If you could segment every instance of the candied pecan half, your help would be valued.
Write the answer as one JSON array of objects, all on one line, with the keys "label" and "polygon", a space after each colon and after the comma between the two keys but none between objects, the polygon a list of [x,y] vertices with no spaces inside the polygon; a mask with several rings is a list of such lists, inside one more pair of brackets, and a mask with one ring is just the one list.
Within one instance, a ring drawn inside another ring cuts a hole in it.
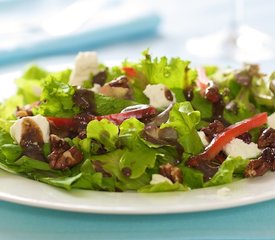
[{"label": "candied pecan half", "polygon": [[161,164],[159,173],[165,177],[169,178],[173,183],[177,182],[181,182],[180,183],[183,181],[183,175],[181,169],[177,167],[172,165],[173,164],[168,163],[163,165],[162,166]]},{"label": "candied pecan half", "polygon": [[51,149],[51,153],[48,157],[49,164],[51,168],[56,169],[60,169],[62,170],[67,169],[79,163],[83,160],[83,154],[78,150],[76,146],[70,147],[70,145],[63,139],[58,137],[58,136],[51,134],[50,137]]},{"label": "candied pecan half", "polygon": [[218,120],[214,120],[213,122],[208,125],[208,127],[205,127],[200,130],[203,131],[208,139],[208,141],[210,141],[218,134],[224,131],[225,127],[223,123],[222,122]]},{"label": "candied pecan half", "polygon": [[15,114],[17,118],[21,118],[29,116],[33,116],[33,112],[32,112],[31,108],[19,107],[17,106]]},{"label": "candied pecan half", "polygon": [[68,150],[62,153],[56,154],[56,152],[52,152],[48,157],[50,167],[54,169],[57,169],[64,170],[74,166],[81,162],[83,159],[83,154],[78,150],[76,146],[73,146]]},{"label": "candied pecan half", "polygon": [[259,148],[263,148],[268,147],[275,148],[275,129],[271,128],[268,128],[264,130],[260,136],[258,140],[258,146]]},{"label": "candied pecan half", "polygon": [[41,101],[36,101],[38,102],[35,102],[31,104],[26,105],[22,107],[17,106],[16,109],[16,110],[15,114],[17,118],[20,118],[28,116],[33,116],[32,108],[33,109],[35,107],[39,106],[40,102]]},{"label": "candied pecan half", "polygon": [[270,167],[272,171],[275,171],[275,148],[272,148],[268,147],[266,148],[262,151],[261,158],[266,162],[270,164]]},{"label": "candied pecan half", "polygon": [[250,161],[246,168],[244,173],[245,177],[252,177],[261,176],[265,174],[266,172],[270,170],[273,171],[275,170],[275,148],[266,147],[262,152],[261,156],[257,159],[253,160]]},{"label": "candied pecan half", "polygon": [[258,158],[258,159],[251,160],[247,166],[244,173],[245,177],[252,177],[261,176],[265,174],[266,172],[270,170],[270,164],[267,162],[262,158]]},{"label": "candied pecan half", "polygon": [[63,152],[69,149],[70,147],[69,143],[67,142],[63,139],[57,136],[58,135],[51,134],[50,137],[51,151],[59,151]]}]

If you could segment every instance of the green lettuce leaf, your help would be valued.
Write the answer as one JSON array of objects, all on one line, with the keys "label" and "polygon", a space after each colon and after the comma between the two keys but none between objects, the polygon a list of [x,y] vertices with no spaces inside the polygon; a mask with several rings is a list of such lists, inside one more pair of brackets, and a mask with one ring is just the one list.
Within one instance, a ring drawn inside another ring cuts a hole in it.
[{"label": "green lettuce leaf", "polygon": [[138,192],[142,193],[146,193],[163,192],[180,191],[187,191],[189,190],[188,187],[185,186],[177,182],[172,184],[171,184],[167,182],[163,182],[161,183],[160,183],[152,185],[147,185],[139,189],[138,188]]},{"label": "green lettuce leaf", "polygon": [[169,60],[165,57],[161,57],[160,59],[156,58],[152,59],[147,49],[143,54],[145,58],[140,61],[140,70],[145,76],[149,81],[150,84],[156,84],[161,83],[163,84],[174,92],[178,101],[184,101],[183,90],[192,86],[197,76],[197,72],[189,68],[189,61],[184,61],[180,58],[172,58]]},{"label": "green lettuce leaf", "polygon": [[203,186],[204,181],[203,180],[203,174],[202,172],[195,169],[184,166],[181,168],[183,173],[184,179],[184,183],[192,189],[198,188],[202,188]]},{"label": "green lettuce leaf", "polygon": [[245,168],[249,162],[249,160],[247,159],[243,159],[240,157],[236,157],[234,158],[230,156],[227,157],[227,158],[222,164],[219,168],[218,172],[212,177],[212,179],[205,183],[204,184],[203,186],[206,187],[220,185],[228,183],[231,183],[234,179],[234,174],[241,175],[243,174]]},{"label": "green lettuce leaf", "polygon": [[95,120],[91,121],[87,126],[87,137],[95,140],[102,144],[107,151],[111,151],[117,148],[116,147],[116,146],[118,138],[118,134],[119,130],[117,126],[108,120],[106,119],[99,120],[101,121]]},{"label": "green lettuce leaf", "polygon": [[102,165],[103,169],[108,173],[110,174],[117,179],[116,186],[122,190],[136,190],[149,183],[150,182],[150,178],[148,174],[146,173],[143,174],[139,177],[134,179],[124,176],[120,168],[120,161],[122,157],[126,150],[124,149],[116,149],[118,150],[104,154],[98,155],[94,155],[89,158],[93,161],[99,161]]},{"label": "green lettuce leaf", "polygon": [[64,82],[68,81],[68,73],[62,72],[58,74],[49,75],[44,81],[43,84],[43,89],[40,100],[41,100],[41,103],[34,113],[39,114],[45,116],[66,117],[70,117],[76,115],[80,111],[78,107],[76,107],[73,101],[73,96],[76,90],[72,86]]},{"label": "green lettuce leaf", "polygon": [[32,65],[28,67],[28,68],[24,73],[22,77],[16,80],[17,89],[17,93],[18,95],[22,95],[24,100],[24,105],[34,102],[39,100],[40,95],[42,91],[42,80],[50,73],[36,65]]},{"label": "green lettuce leaf", "polygon": [[3,144],[0,148],[1,153],[2,153],[5,158],[5,159],[8,163],[12,163],[16,161],[22,154],[22,148],[18,145],[17,144],[5,143],[7,144]]},{"label": "green lettuce leaf", "polygon": [[245,87],[242,87],[239,92],[235,99],[230,102],[233,106],[232,105],[232,109],[225,109],[224,113],[224,117],[229,123],[233,124],[244,119],[251,117],[257,113],[258,112],[254,105],[250,101],[250,92],[249,88]]},{"label": "green lettuce leaf", "polygon": [[177,131],[178,137],[178,141],[183,147],[186,153],[194,154],[198,154],[203,150],[203,146],[199,136],[196,130],[196,126],[200,123],[200,111],[194,111],[190,103],[191,102],[182,102],[180,103],[175,103],[172,109],[169,114],[169,119],[166,123],[161,125],[161,128],[172,127]]},{"label": "green lettuce leaf", "polygon": [[95,95],[96,111],[98,115],[106,115],[116,113],[118,113],[126,107],[138,104],[139,103],[129,100],[125,99],[121,99],[112,97],[108,97],[100,94],[93,94]]},{"label": "green lettuce leaf", "polygon": [[144,174],[147,168],[152,168],[155,166],[155,162],[158,155],[163,155],[157,151],[157,150],[146,145],[140,138],[140,133],[144,127],[144,124],[134,118],[131,118],[124,121],[120,126],[120,133],[119,138],[122,145],[126,147],[126,149],[120,160],[120,169],[129,168],[131,172],[130,178],[134,179],[139,177]]},{"label": "green lettuce leaf", "polygon": [[82,173],[81,177],[74,182],[72,186],[72,188],[88,189],[93,190],[115,191],[115,178],[113,177],[103,177],[103,174],[99,172],[95,172],[93,168],[92,163],[90,159],[86,159],[83,163],[80,168],[80,172]]},{"label": "green lettuce leaf", "polygon": [[22,95],[15,95],[6,100],[2,103],[0,103],[0,115],[2,119],[9,119],[11,120],[16,119],[15,115],[16,107],[19,106],[23,106],[24,104],[24,99]]}]

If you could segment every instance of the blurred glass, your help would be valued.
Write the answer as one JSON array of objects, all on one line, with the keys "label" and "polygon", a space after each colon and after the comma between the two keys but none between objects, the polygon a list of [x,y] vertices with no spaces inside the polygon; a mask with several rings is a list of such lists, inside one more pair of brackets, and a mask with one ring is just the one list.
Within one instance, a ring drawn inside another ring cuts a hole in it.
[{"label": "blurred glass", "polygon": [[270,36],[251,27],[245,24],[244,17],[245,4],[243,0],[232,0],[230,4],[231,4],[231,10],[234,14],[231,24],[225,29],[212,34],[207,35],[202,37],[192,38],[187,41],[186,47],[189,52],[197,56],[208,58],[214,58],[231,59],[236,60],[242,62],[256,62],[264,60],[272,59],[274,56],[274,45],[273,40]]}]

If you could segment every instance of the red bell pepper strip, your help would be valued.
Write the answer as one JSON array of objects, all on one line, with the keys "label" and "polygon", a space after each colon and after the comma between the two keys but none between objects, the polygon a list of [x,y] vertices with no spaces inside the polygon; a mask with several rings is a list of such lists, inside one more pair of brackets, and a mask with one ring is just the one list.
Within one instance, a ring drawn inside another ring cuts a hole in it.
[{"label": "red bell pepper strip", "polygon": [[103,119],[107,119],[113,122],[118,125],[120,125],[123,121],[132,117],[139,119],[143,119],[151,117],[156,115],[157,114],[157,110],[154,107],[150,106],[145,106],[147,107],[139,108],[135,109],[119,113],[101,116],[95,116],[95,119],[99,120]]},{"label": "red bell pepper strip", "polygon": [[248,119],[246,119],[240,122],[238,122],[226,128],[225,131],[216,136],[206,148],[204,152],[202,154],[204,159],[210,160],[214,159],[217,154],[222,150],[224,146],[228,143],[234,138],[254,128],[259,127],[266,123],[267,123],[267,116],[268,116],[266,112],[264,112],[256,115]]},{"label": "red bell pepper strip", "polygon": [[207,76],[204,68],[200,67],[202,68],[197,68],[198,77],[197,80],[197,85],[200,89],[201,94],[203,94],[211,81]]},{"label": "red bell pepper strip", "polygon": [[47,120],[52,123],[58,128],[68,128],[68,129],[77,127],[78,125],[78,121],[72,118],[67,118],[51,117],[47,117]]},{"label": "red bell pepper strip", "polygon": [[122,69],[128,77],[136,77],[137,75],[137,73],[135,69],[131,67],[122,67]]}]

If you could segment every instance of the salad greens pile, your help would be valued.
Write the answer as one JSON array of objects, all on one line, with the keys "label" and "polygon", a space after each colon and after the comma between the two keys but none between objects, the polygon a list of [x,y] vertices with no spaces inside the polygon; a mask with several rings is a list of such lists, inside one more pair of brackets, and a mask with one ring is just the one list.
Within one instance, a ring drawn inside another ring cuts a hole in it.
[{"label": "salad greens pile", "polygon": [[[120,65],[110,67],[100,63],[98,73],[90,73],[89,79],[85,79],[81,86],[71,85],[70,80],[73,71],[69,69],[58,72],[51,72],[34,65],[26,69],[21,78],[16,79],[17,91],[15,95],[0,104],[0,169],[68,190],[75,188],[104,191],[121,191],[134,190],[140,192],[186,191],[192,189],[225,184],[249,176],[250,163],[263,156],[256,156],[252,159],[241,156],[233,156],[225,152],[222,145],[213,152],[220,152],[213,157],[209,157],[216,140],[220,138],[220,133],[226,133],[229,128],[235,129],[236,124],[245,125],[242,121],[261,113],[273,114],[275,107],[275,89],[274,85],[275,73],[268,76],[261,73],[258,65],[245,65],[240,69],[220,69],[215,66],[206,66],[199,70],[192,68],[189,61],[185,61],[180,58],[153,58],[147,50],[143,52],[141,60],[136,62],[123,61]],[[51,137],[41,144],[42,159],[36,159],[26,144],[17,141],[9,130],[20,119],[41,115],[49,121]],[[171,102],[166,106],[152,106],[151,100],[144,92],[147,86],[158,84],[164,86],[170,95],[166,98]],[[251,135],[251,142],[257,143],[267,119],[260,123],[242,130],[236,130],[232,139],[244,133]],[[118,96],[107,94],[103,91],[94,91],[95,87],[105,88],[129,89],[126,95]],[[224,125],[224,129],[219,132],[211,128],[211,123],[218,121]],[[203,130],[205,134],[210,129],[212,133],[204,136],[210,145],[205,144],[201,136]],[[76,159],[70,163],[64,157],[68,152]],[[132,111],[126,109],[143,103],[142,108]],[[105,82],[100,85],[95,81],[100,75]],[[194,157],[198,157],[194,164],[189,163]],[[226,145],[229,141],[220,140],[221,144]],[[122,82],[127,79],[127,87]],[[153,182],[153,178],[159,179]]]}]

